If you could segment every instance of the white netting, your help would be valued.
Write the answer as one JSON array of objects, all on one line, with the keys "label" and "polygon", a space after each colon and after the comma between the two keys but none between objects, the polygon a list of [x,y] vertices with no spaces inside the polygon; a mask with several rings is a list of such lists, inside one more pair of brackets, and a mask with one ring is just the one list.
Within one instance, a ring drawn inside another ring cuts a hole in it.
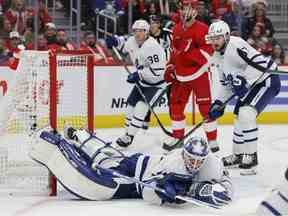
[{"label": "white netting", "polygon": [[56,115],[57,123],[57,130],[63,129],[64,122],[75,127],[85,127],[87,123],[87,56],[83,55],[62,55],[57,56],[57,80],[58,98],[52,98],[57,104],[57,113],[53,113],[49,112],[51,98],[49,92],[50,86],[49,63],[49,57],[48,52],[30,51],[25,51],[21,53],[21,60],[16,72],[10,72],[15,73],[12,81],[8,85],[8,89],[7,94],[0,100],[0,189],[5,189],[8,191],[26,191],[30,193],[38,192],[43,193],[48,193],[48,183],[49,175],[47,170],[30,159],[28,155],[29,149],[29,145],[32,141],[30,136],[35,130],[44,126],[50,124],[49,115]]}]

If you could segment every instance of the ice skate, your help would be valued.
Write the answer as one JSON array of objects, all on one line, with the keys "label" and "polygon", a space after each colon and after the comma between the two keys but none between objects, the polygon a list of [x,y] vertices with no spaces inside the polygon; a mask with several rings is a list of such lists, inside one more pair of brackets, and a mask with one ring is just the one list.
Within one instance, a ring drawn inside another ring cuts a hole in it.
[{"label": "ice skate", "polygon": [[68,139],[74,140],[77,141],[77,137],[75,135],[76,129],[74,129],[74,128],[70,126],[65,124],[64,126],[63,133],[65,138]]},{"label": "ice skate", "polygon": [[180,139],[172,137],[167,138],[166,140],[164,140],[162,148],[165,150],[170,151],[171,151],[177,148],[182,147],[183,144],[183,140],[180,141]]},{"label": "ice skate", "polygon": [[251,154],[244,154],[242,158],[241,162],[239,166],[240,170],[240,174],[243,175],[255,175],[257,174],[256,169],[258,164],[257,153],[256,151],[255,153]]},{"label": "ice skate", "polygon": [[239,166],[241,162],[243,155],[244,154],[233,154],[222,158],[222,160],[224,167],[231,168],[239,168]]},{"label": "ice skate", "polygon": [[126,134],[120,137],[116,140],[117,145],[121,147],[127,147],[132,144],[133,140],[134,137],[131,135]]},{"label": "ice skate", "polygon": [[210,151],[213,153],[219,153],[220,149],[218,144],[216,140],[211,140],[213,141],[208,141],[208,144],[210,148]]}]

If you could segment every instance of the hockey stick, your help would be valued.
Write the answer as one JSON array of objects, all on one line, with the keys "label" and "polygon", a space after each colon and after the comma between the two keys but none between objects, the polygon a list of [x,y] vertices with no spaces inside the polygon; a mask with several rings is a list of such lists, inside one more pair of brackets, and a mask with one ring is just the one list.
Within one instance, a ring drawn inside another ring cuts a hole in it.
[{"label": "hockey stick", "polygon": [[[254,67],[262,72],[263,72],[252,85],[249,90],[246,94],[248,95],[252,90],[258,83],[263,77],[266,74],[278,74],[273,72],[279,72],[276,70],[267,70],[266,68],[254,63],[248,58],[246,53],[240,49],[237,49],[237,51],[239,55],[247,64],[252,66],[253,67]],[[209,120],[210,119],[205,119],[200,122],[193,128],[181,139],[177,141],[174,145],[169,148],[167,145],[166,148],[169,151],[182,146],[184,140],[189,136],[196,130]],[[233,94],[224,102],[221,108],[225,107],[236,95],[237,94]],[[287,76],[288,74],[287,72],[284,72]]]},{"label": "hockey stick", "polygon": [[[183,138],[179,139],[175,144],[176,145],[171,146],[171,150],[167,145],[166,148],[169,152],[170,151],[176,148],[177,148],[181,147],[185,139],[191,135],[193,133],[205,123],[211,119],[206,118],[204,119],[193,127],[190,131],[185,134]],[[221,105],[221,109],[223,109],[236,95],[234,94],[232,95]]]},{"label": "hockey stick", "polygon": [[[171,137],[173,137],[172,133],[165,128],[161,122],[158,116],[153,109],[149,103],[141,88],[138,83],[135,83],[136,88],[137,88],[139,93],[143,99],[146,104],[147,104],[148,108],[155,117],[157,121],[157,122],[165,134]],[[112,48],[117,57],[122,63],[125,69],[128,74],[131,74],[131,72],[128,67],[126,63],[124,62],[123,58],[115,47],[113,46]]]},{"label": "hockey stick", "polygon": [[[124,175],[114,170],[108,168],[104,168],[98,165],[94,164],[93,167],[93,169],[97,169],[101,171],[101,170],[107,173],[107,172],[116,177],[118,177],[126,180],[130,182],[138,184],[145,187],[148,187],[154,190],[167,195],[168,196],[170,195],[163,189],[158,187],[144,182],[138,179]],[[175,198],[198,206],[201,207],[206,207],[216,209],[220,209],[220,206],[215,205],[200,201],[200,200],[192,198],[192,197],[177,195],[176,194]]]}]

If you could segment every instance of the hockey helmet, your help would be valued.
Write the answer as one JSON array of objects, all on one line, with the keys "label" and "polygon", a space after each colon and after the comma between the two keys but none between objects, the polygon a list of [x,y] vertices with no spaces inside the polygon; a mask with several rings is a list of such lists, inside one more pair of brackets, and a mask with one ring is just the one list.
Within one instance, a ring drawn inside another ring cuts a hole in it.
[{"label": "hockey helmet", "polygon": [[209,150],[208,143],[203,138],[197,137],[193,137],[189,139],[184,143],[182,154],[185,166],[187,170],[190,174],[194,174],[198,172],[207,157]]},{"label": "hockey helmet", "polygon": [[209,27],[208,33],[205,38],[207,43],[210,44],[212,40],[220,36],[223,36],[225,40],[225,41],[229,40],[230,34],[230,29],[229,25],[225,22],[221,20],[222,21],[217,21],[211,24]]},{"label": "hockey helmet", "polygon": [[149,24],[146,20],[140,19],[138,20],[137,20],[133,23],[132,28],[133,31],[138,30],[143,30],[148,34],[150,29],[150,25]]}]

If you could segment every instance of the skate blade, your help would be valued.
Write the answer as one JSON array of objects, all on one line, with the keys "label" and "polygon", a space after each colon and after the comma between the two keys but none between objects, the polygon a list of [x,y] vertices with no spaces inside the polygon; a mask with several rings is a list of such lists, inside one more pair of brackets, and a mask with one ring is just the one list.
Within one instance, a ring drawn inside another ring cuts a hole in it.
[{"label": "skate blade", "polygon": [[252,175],[256,175],[257,174],[256,167],[254,167],[250,169],[241,169],[240,171],[240,175],[245,176]]},{"label": "skate blade", "polygon": [[239,169],[239,164],[235,165],[228,165],[224,166],[225,168],[230,169]]}]

